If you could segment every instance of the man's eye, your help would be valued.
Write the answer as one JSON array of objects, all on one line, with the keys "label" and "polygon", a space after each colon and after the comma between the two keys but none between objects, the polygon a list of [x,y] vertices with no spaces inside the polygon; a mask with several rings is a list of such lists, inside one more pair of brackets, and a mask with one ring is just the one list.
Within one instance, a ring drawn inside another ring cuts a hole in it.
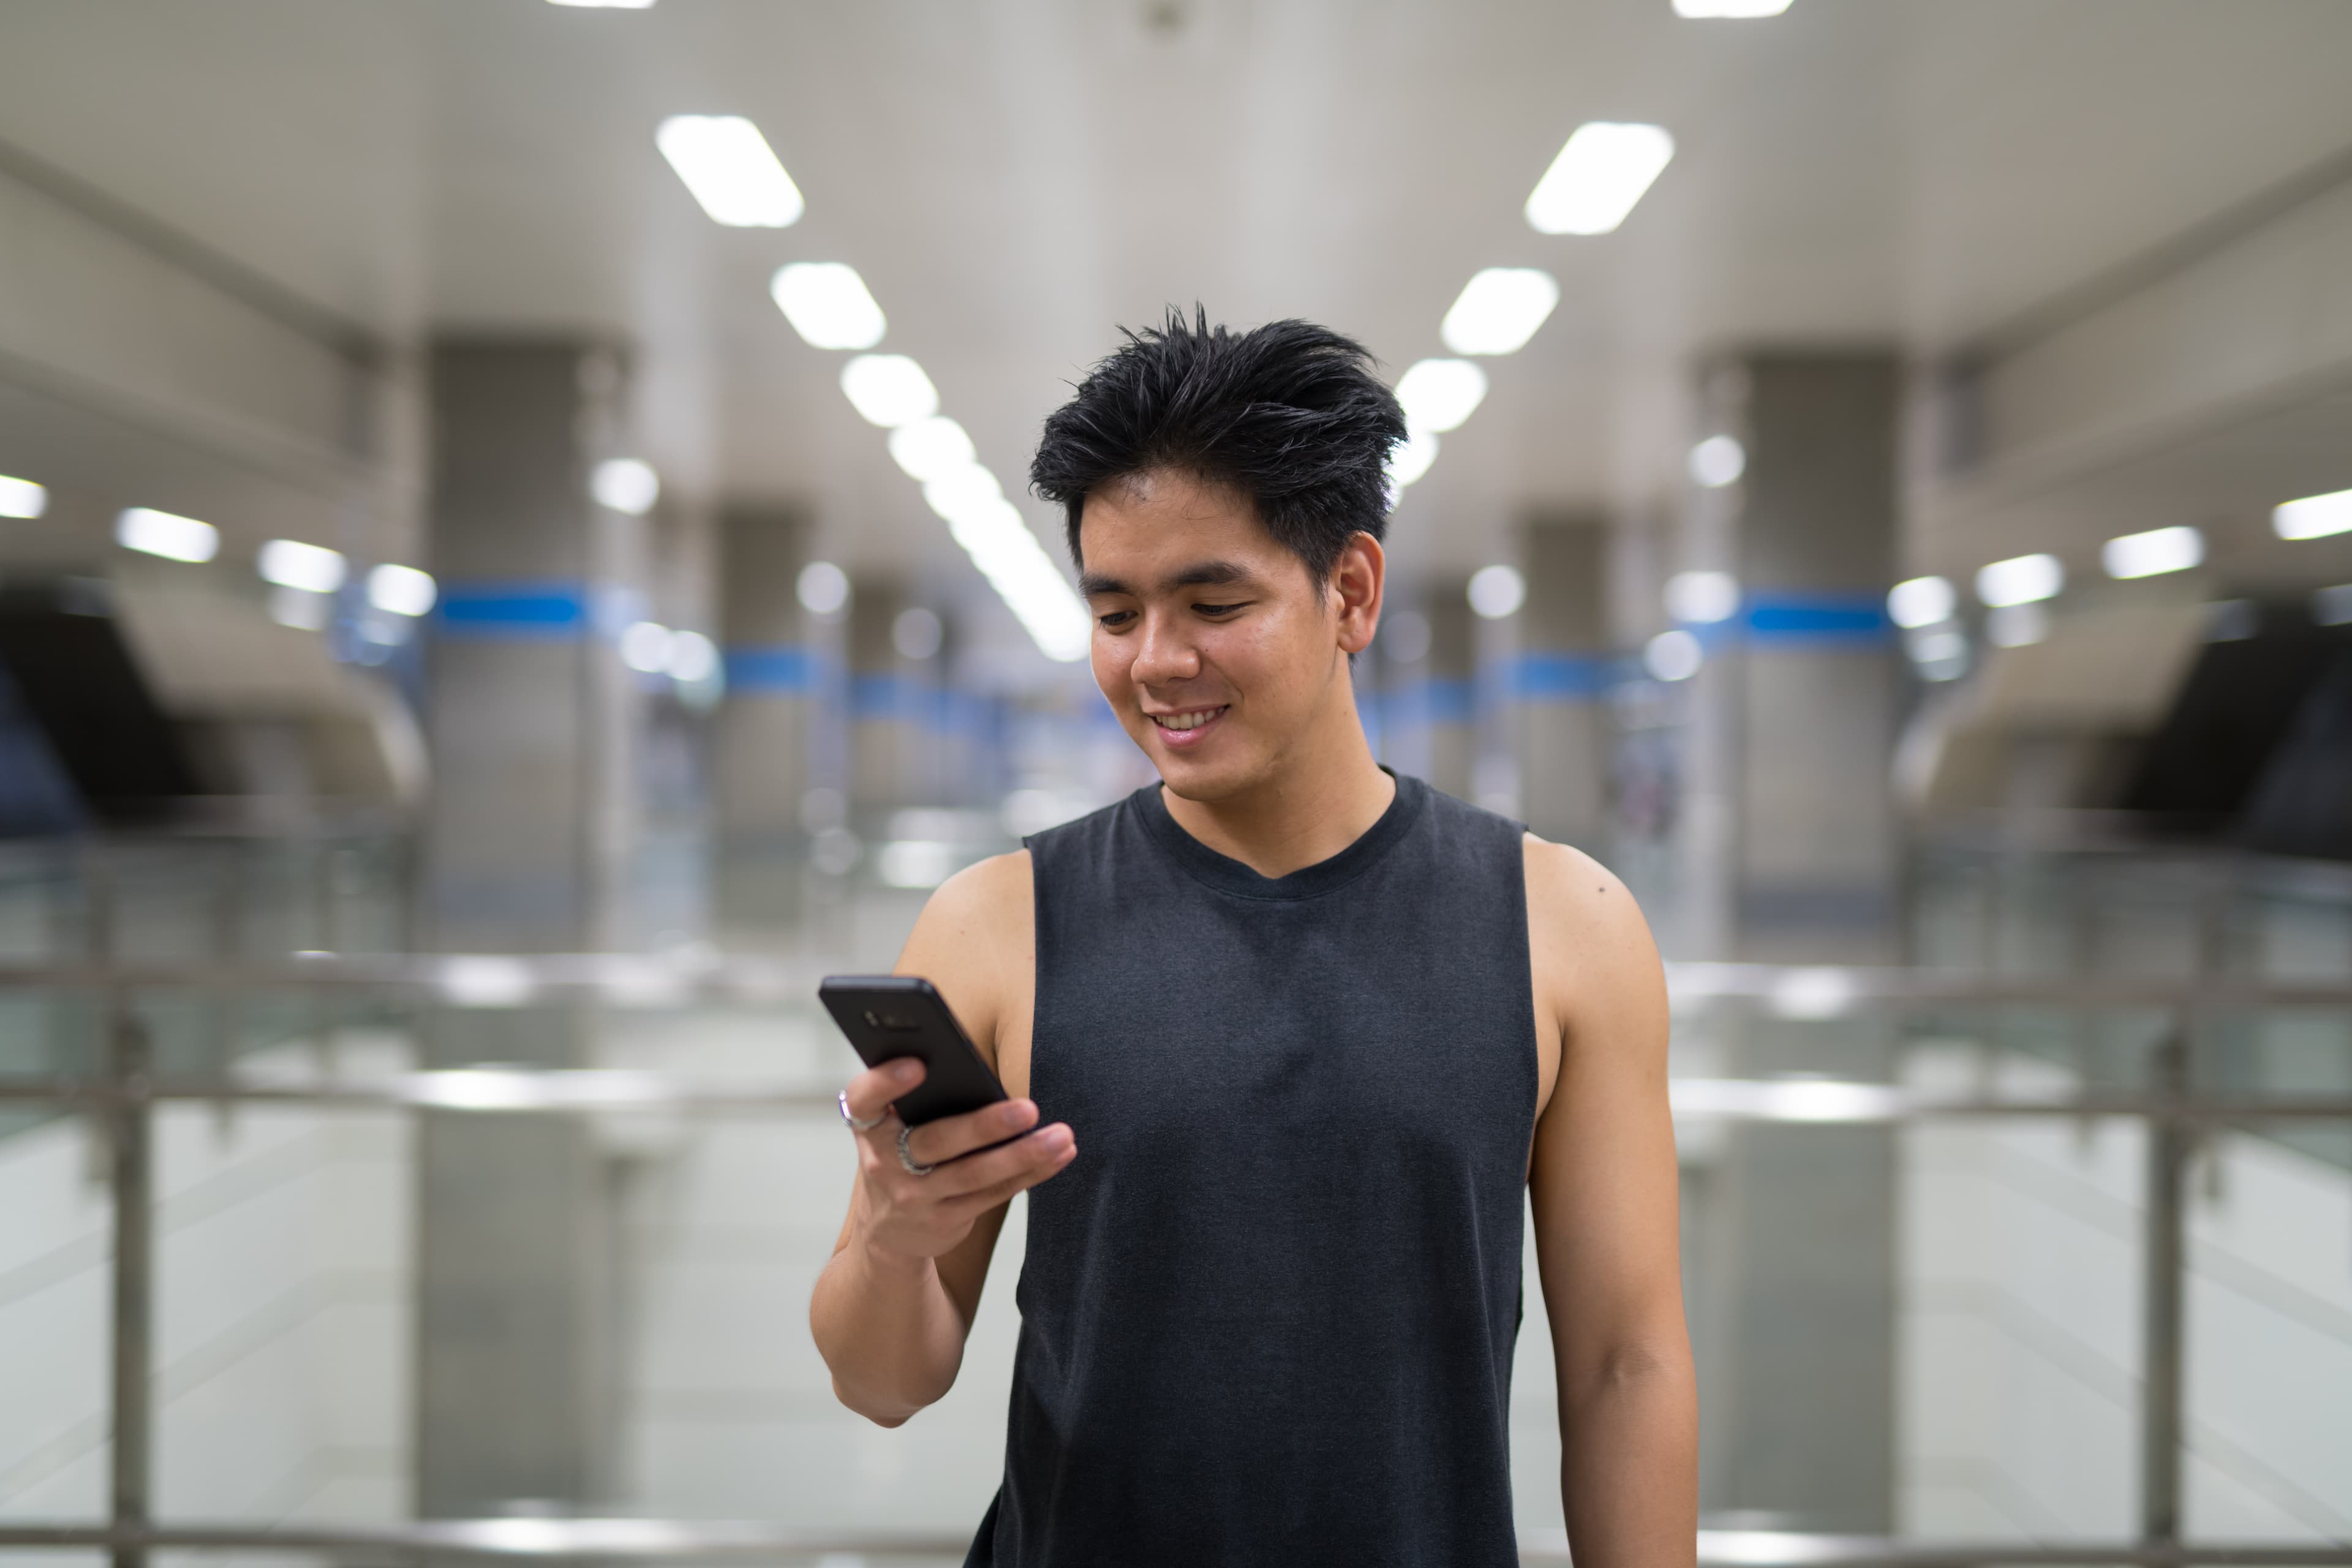
[{"label": "man's eye", "polygon": [[1100,624],[1108,628],[1117,629],[1134,618],[1134,612],[1119,610],[1106,613],[1097,617]]},{"label": "man's eye", "polygon": [[1194,606],[1199,613],[1211,616],[1222,616],[1243,607],[1239,603],[1232,604],[1199,604]]}]

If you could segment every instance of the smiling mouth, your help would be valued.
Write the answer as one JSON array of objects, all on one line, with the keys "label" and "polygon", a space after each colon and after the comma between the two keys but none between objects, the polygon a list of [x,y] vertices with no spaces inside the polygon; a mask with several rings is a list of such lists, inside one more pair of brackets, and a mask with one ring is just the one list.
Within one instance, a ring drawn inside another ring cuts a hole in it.
[{"label": "smiling mouth", "polygon": [[1162,731],[1173,734],[1189,733],[1205,725],[1224,712],[1230,705],[1163,714],[1147,714]]}]

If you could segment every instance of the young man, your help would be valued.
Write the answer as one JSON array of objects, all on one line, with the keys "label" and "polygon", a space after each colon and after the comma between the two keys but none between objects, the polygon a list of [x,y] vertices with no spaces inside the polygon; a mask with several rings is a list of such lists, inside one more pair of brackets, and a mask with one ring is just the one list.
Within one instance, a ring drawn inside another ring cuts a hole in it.
[{"label": "young man", "polygon": [[848,1407],[895,1426],[950,1389],[1010,1197],[1032,1190],[1005,1475],[968,1563],[1028,1568],[1310,1564],[1496,1568],[1517,1563],[1507,1456],[1508,1384],[1520,1312],[1523,1194],[1529,1194],[1558,1369],[1566,1518],[1580,1568],[1675,1568],[1695,1558],[1696,1404],[1677,1270],[1675,1166],[1665,1089],[1666,1007],[1657,956],[1632,898],[1594,861],[1376,765],[1357,717],[1349,659],[1373,641],[1383,597],[1384,463],[1404,421],[1356,343],[1298,321],[1235,334],[1175,315],[1103,362],[1046,425],[1032,481],[1062,506],[1091,609],[1096,680],[1162,783],[955,877],[929,901],[898,966],[940,986],[1014,1099],[908,1132],[888,1112],[920,1069],[886,1065],[850,1080],[842,1108],[858,1131],[859,1171],[847,1220],[811,1306],[815,1339]]}]

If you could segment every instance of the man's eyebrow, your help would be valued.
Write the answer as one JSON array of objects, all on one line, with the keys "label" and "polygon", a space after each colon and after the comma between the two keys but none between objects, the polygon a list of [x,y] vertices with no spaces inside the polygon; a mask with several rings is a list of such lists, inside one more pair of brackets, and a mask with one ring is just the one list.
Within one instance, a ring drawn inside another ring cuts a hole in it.
[{"label": "man's eyebrow", "polygon": [[1166,586],[1171,589],[1199,585],[1227,584],[1255,581],[1254,574],[1244,565],[1233,562],[1213,560],[1193,564],[1178,571],[1166,579]]},{"label": "man's eyebrow", "polygon": [[[1228,584],[1255,581],[1255,574],[1244,565],[1228,561],[1212,560],[1187,565],[1163,578],[1162,591],[1172,591],[1190,586]],[[1092,571],[1082,572],[1078,584],[1083,596],[1109,595],[1133,595],[1134,590],[1123,580]]]}]

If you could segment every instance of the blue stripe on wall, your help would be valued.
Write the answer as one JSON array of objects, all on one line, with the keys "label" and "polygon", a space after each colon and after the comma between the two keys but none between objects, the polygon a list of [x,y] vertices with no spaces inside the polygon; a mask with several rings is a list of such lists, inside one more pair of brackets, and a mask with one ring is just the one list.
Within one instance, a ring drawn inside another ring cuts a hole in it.
[{"label": "blue stripe on wall", "polygon": [[1744,609],[1744,626],[1750,640],[1759,643],[1818,643],[1873,646],[1889,641],[1892,630],[1880,596],[1874,594],[1779,592],[1752,595]]},{"label": "blue stripe on wall", "polygon": [[725,684],[730,692],[790,696],[814,695],[821,682],[823,658],[815,651],[801,645],[745,645],[727,648],[722,656]]},{"label": "blue stripe on wall", "polygon": [[1587,701],[1598,699],[1611,683],[1613,660],[1607,655],[1546,651],[1522,654],[1511,673],[1510,694],[1524,700]]},{"label": "blue stripe on wall", "polygon": [[583,583],[562,581],[476,581],[443,584],[436,614],[441,634],[446,637],[478,640],[562,640],[578,636],[586,626],[586,592]]}]

